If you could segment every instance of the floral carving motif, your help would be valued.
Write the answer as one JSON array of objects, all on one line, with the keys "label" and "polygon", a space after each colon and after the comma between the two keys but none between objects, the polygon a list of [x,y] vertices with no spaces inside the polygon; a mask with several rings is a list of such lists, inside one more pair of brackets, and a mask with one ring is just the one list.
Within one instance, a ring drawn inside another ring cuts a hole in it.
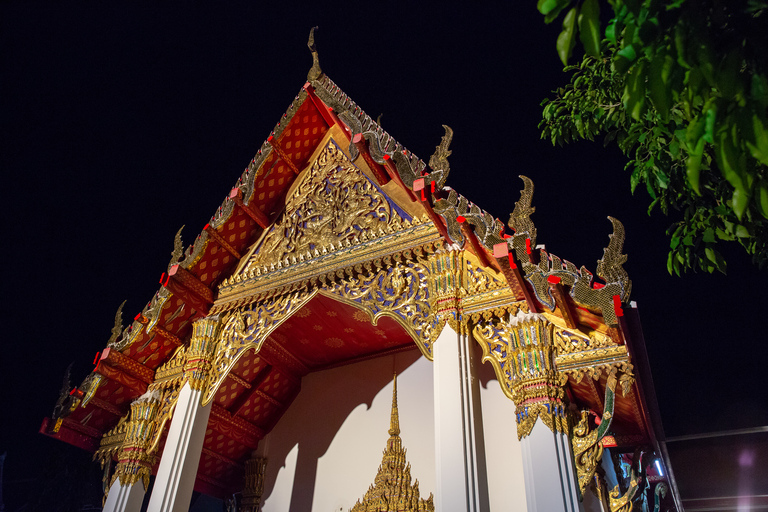
[{"label": "floral carving motif", "polygon": [[328,244],[335,244],[353,240],[360,235],[387,226],[392,214],[388,200],[347,158],[334,142],[330,142],[317,159],[306,177],[289,196],[285,211],[268,233],[246,268],[269,266],[293,256],[313,251]]},{"label": "floral carving motif", "polygon": [[327,286],[320,293],[361,308],[368,313],[371,322],[375,325],[380,317],[387,316],[399,322],[414,339],[422,352],[428,359],[432,359],[432,344],[439,334],[438,321],[432,311],[427,283],[429,274],[427,266],[418,261],[397,262],[376,272],[342,279]]}]

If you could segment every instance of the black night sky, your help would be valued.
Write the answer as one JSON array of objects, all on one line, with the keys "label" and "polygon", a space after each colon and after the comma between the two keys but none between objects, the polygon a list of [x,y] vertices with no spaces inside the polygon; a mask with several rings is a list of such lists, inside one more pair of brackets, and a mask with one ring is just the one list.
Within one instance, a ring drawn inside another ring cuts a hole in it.
[{"label": "black night sky", "polygon": [[726,252],[728,276],[693,274],[680,278],[667,275],[665,230],[675,218],[645,214],[650,199],[642,189],[632,197],[624,158],[615,146],[582,142],[561,149],[539,139],[540,101],[567,80],[554,47],[560,24],[546,26],[533,1],[460,7],[318,2],[315,6],[219,3],[215,4],[80,2],[4,2],[0,7],[0,168],[2,172],[3,244],[0,452],[8,451],[4,476],[7,510],[15,510],[12,494],[61,443],[37,434],[42,418],[51,414],[66,366],[73,361],[73,385],[89,373],[94,355],[106,345],[117,307],[126,298],[126,322],[151,298],[170,257],[175,232],[185,223],[185,244],[189,244],[208,221],[304,83],[312,61],[305,42],[311,25],[321,26],[316,35],[322,69],[373,118],[383,113],[382,126],[400,142],[427,161],[447,124],[455,130],[449,185],[506,222],[522,187],[518,174],[528,175],[536,185],[533,220],[549,252],[594,270],[611,231],[608,214],[626,224],[627,270],[633,282],[632,300],[638,302],[666,436],[768,425],[768,395],[764,383],[767,342],[762,323],[768,274],[756,270],[738,248]]}]

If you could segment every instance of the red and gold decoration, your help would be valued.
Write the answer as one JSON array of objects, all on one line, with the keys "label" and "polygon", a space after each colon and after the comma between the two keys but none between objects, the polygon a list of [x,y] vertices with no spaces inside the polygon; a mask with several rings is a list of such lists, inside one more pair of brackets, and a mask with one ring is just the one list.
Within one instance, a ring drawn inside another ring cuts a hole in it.
[{"label": "red and gold decoration", "polygon": [[[452,131],[448,126],[428,165],[393,138],[322,72],[313,43],[314,65],[306,83],[229,192],[226,200],[185,250],[179,229],[173,241],[173,253],[156,292],[125,328],[120,307],[106,349],[97,355],[93,371],[72,390],[67,380],[51,417],[44,420],[41,432],[90,451],[108,468],[117,460],[116,476],[124,484],[147,479],[162,451],[170,419],[184,381],[202,394],[202,405],[212,404],[194,489],[222,498],[237,490],[244,474],[256,509],[264,462],[251,462],[252,453],[293,402],[307,373],[415,348],[431,360],[433,346],[446,324],[462,335],[472,335],[495,370],[501,389],[516,405],[519,437],[526,437],[539,417],[554,432],[569,433],[568,401],[582,410],[603,411],[604,430],[588,422],[577,424],[573,436],[581,485],[594,480],[604,439],[611,434],[619,448],[653,442],[652,426],[633,372],[632,334],[625,317],[632,284],[623,268],[623,225],[612,218],[613,232],[594,273],[541,249],[533,220],[533,181],[527,178],[507,225],[447,186]],[[391,433],[380,474],[366,498],[368,505],[385,498],[419,511],[432,509],[431,500],[420,500],[411,481],[399,435],[395,401]]]}]

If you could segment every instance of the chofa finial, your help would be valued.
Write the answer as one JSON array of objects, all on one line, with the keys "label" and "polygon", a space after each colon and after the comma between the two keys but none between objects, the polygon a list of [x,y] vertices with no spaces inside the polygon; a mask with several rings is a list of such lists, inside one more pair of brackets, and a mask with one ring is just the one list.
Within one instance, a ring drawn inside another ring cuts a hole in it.
[{"label": "chofa finial", "polygon": [[182,231],[185,227],[183,224],[177,232],[174,238],[174,248],[171,254],[171,259],[169,265],[169,267],[179,263],[183,255],[183,243],[181,235]]},{"label": "chofa finial", "polygon": [[508,226],[515,231],[516,234],[527,234],[527,237],[531,239],[531,245],[534,246],[536,239],[536,229],[530,217],[531,214],[535,212],[535,207],[532,207],[532,199],[534,191],[534,185],[531,179],[521,174],[520,177],[524,183],[524,188],[521,192],[520,198],[516,203],[513,211],[508,222]]},{"label": "chofa finial", "polygon": [[107,345],[110,346],[115,343],[122,332],[123,328],[123,320],[122,316],[123,308],[127,300],[124,300],[121,304],[117,310],[115,317],[114,325],[111,331],[111,335],[108,341]]},{"label": "chofa finial", "polygon": [[308,73],[307,77],[309,81],[317,80],[323,73],[319,63],[319,58],[314,38],[314,32],[320,27],[316,26],[311,28],[307,45],[312,55],[313,60],[313,64],[311,68]]}]

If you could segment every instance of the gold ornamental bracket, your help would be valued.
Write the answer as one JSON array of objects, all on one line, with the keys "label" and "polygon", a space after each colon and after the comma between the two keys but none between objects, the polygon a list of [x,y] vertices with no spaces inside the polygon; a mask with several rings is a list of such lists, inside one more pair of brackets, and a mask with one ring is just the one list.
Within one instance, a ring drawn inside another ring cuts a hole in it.
[{"label": "gold ornamental bracket", "polygon": [[503,320],[496,318],[490,321],[476,323],[472,332],[474,337],[480,344],[483,351],[483,362],[488,361],[492,364],[503,393],[515,403],[518,438],[528,437],[538,418],[552,431],[565,433],[569,431],[567,404],[564,387],[567,378],[558,374],[554,359],[555,349],[553,339],[554,326],[542,314],[519,312],[515,315]]}]

